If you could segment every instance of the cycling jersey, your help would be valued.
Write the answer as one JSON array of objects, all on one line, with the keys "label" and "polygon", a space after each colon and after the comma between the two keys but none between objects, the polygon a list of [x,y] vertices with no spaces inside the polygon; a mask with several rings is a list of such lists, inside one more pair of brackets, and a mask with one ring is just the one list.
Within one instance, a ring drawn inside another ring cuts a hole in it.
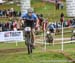
[{"label": "cycling jersey", "polygon": [[35,13],[32,13],[31,17],[30,15],[29,17],[28,13],[24,13],[21,17],[23,19],[29,19],[34,21],[32,21],[26,20],[25,23],[25,28],[26,26],[33,27],[35,26],[36,19],[38,18]]}]

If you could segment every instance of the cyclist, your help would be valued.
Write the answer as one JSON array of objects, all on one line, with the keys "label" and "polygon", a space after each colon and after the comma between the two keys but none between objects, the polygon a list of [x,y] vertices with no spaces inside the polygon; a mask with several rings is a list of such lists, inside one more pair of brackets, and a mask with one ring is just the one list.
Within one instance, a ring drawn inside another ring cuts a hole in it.
[{"label": "cyclist", "polygon": [[[29,8],[27,11],[27,13],[25,13],[20,17],[23,19],[25,19],[24,22],[25,27],[28,27],[26,26],[31,27],[32,31],[32,32],[33,37],[32,35],[33,42],[33,48],[34,46],[34,40],[35,36],[34,38],[35,34],[34,33],[35,27],[38,27],[38,23],[39,21],[37,16],[34,12],[33,8]],[[29,20],[33,20],[34,21],[29,21]]]}]

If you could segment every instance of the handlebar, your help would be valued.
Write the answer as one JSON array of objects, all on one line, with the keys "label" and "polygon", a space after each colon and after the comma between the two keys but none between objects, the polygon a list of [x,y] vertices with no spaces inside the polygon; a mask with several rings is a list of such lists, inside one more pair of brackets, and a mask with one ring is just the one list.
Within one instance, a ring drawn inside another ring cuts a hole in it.
[{"label": "handlebar", "polygon": [[25,18],[22,20],[29,21],[36,21],[33,19],[29,19]]}]

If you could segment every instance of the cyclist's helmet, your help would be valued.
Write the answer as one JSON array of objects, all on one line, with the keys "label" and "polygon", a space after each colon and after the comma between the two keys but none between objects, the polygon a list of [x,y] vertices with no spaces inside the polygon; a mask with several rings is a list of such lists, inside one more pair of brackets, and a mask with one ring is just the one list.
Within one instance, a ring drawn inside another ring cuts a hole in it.
[{"label": "cyclist's helmet", "polygon": [[33,8],[29,8],[27,11],[29,12],[27,13],[33,13],[34,12]]}]

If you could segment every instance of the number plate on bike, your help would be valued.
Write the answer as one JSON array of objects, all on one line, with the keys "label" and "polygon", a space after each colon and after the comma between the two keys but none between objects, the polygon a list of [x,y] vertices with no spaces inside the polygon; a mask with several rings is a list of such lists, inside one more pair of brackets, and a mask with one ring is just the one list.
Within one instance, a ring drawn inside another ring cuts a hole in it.
[{"label": "number plate on bike", "polygon": [[31,31],[31,27],[25,27],[25,29],[23,30],[27,31]]}]

